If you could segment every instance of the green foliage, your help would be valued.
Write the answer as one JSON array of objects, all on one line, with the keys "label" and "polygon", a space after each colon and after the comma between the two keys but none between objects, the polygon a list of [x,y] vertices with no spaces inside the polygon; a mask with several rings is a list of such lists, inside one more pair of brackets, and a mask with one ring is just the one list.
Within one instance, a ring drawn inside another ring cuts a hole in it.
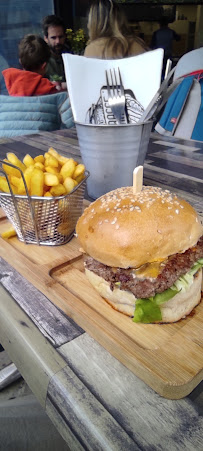
[{"label": "green foliage", "polygon": [[56,74],[55,75],[51,75],[50,77],[50,81],[55,82],[53,81],[57,82],[58,80],[58,82],[62,81],[62,76],[60,76]]},{"label": "green foliage", "polygon": [[69,44],[73,53],[76,54],[80,55],[83,54],[87,41],[84,31],[82,28],[80,28],[74,32],[72,29],[66,29],[66,33],[67,41]]}]

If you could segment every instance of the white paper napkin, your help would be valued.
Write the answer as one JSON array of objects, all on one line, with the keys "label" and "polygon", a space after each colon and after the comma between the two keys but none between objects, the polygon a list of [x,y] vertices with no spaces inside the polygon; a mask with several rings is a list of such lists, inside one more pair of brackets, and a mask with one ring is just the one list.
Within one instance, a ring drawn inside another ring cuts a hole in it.
[{"label": "white paper napkin", "polygon": [[62,54],[63,58],[67,85],[73,113],[74,120],[80,122],[85,123],[86,113],[92,104],[96,104],[100,96],[100,90],[103,85],[106,85],[105,70],[119,67],[121,73],[123,84],[125,89],[131,89],[139,102],[146,108],[160,87],[163,58],[163,49],[159,49],[150,51],[137,56],[114,60],[104,60],[69,54]]}]

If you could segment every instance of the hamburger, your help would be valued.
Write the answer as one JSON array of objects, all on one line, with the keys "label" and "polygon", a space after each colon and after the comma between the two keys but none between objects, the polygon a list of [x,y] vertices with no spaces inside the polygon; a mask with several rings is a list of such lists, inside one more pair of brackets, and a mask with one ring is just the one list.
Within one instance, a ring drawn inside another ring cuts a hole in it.
[{"label": "hamburger", "polygon": [[145,186],[138,194],[133,194],[133,187],[120,188],[110,192],[93,202],[84,212],[77,222],[76,233],[85,254],[84,262],[86,274],[90,282],[104,299],[116,310],[132,317],[134,322],[149,323],[168,323],[175,322],[188,315],[201,300],[201,292],[203,257],[203,228],[196,212],[192,206],[169,191],[156,187]]}]

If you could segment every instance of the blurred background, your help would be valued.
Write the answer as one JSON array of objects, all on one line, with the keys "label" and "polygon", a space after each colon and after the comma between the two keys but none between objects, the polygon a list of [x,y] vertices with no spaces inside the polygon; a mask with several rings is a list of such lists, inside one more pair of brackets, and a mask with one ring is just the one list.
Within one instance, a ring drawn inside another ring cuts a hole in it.
[{"label": "blurred background", "polygon": [[[73,53],[82,54],[87,40],[87,14],[89,6],[91,2],[90,0],[22,0],[0,0],[0,53],[10,67],[18,67],[17,46],[20,39],[27,33],[42,33],[41,26],[41,22],[43,17],[49,14],[55,14],[62,17],[68,30],[68,38],[72,46]],[[181,56],[189,51],[203,46],[203,8],[202,1],[195,0],[191,1],[187,0],[166,1],[160,0],[155,1],[147,0],[142,1],[132,0],[118,0],[125,11],[132,28],[136,31],[137,35],[143,38],[148,45],[150,44],[153,32],[159,28],[159,22],[161,18],[168,17],[170,28],[174,29],[181,37],[180,41],[173,43],[173,63],[176,63]]]}]

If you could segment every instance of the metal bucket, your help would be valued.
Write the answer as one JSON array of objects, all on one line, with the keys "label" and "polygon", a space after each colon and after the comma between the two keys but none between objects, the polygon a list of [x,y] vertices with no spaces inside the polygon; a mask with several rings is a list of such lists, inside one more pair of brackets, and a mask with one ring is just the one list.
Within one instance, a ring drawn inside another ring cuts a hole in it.
[{"label": "metal bucket", "polygon": [[81,124],[76,122],[76,127],[82,159],[87,169],[90,173],[90,177],[87,181],[87,186],[88,194],[91,198],[95,199],[110,191],[120,187],[133,185],[133,169],[139,165],[143,165],[146,155],[151,131],[153,122],[150,121],[142,124],[111,125],[113,126],[105,125]]}]

